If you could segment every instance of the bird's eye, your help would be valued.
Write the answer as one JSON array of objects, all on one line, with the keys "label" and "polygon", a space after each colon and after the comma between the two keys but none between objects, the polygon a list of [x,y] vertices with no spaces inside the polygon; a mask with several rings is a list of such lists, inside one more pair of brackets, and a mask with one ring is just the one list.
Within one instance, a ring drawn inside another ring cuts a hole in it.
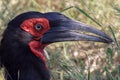
[{"label": "bird's eye", "polygon": [[43,26],[39,24],[37,24],[34,26],[37,31],[41,31],[43,28]]}]

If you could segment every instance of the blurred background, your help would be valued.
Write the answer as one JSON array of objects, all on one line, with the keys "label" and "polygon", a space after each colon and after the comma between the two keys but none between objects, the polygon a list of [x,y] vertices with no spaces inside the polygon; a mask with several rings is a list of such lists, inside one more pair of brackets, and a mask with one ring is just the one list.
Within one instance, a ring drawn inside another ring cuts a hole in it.
[{"label": "blurred background", "polygon": [[[4,30],[7,26],[7,23],[17,15],[24,12],[33,11],[38,11],[43,13],[47,12],[56,11],[61,13],[75,20],[86,23],[86,24],[91,25],[104,32],[111,36],[114,39],[115,43],[110,45],[101,43],[97,43],[84,41],[80,42],[65,42],[55,43],[48,46],[45,50],[49,67],[51,71],[52,77],[51,75],[51,80],[120,80],[120,29],[120,0],[0,0],[0,39],[2,38],[2,34]],[[4,77],[4,68],[0,68],[0,80],[5,80]]]}]

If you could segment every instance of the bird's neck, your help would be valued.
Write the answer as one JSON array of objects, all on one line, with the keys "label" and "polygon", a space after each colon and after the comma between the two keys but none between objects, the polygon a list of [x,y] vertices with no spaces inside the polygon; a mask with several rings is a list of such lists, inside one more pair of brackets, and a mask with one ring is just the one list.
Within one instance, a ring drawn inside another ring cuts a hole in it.
[{"label": "bird's neck", "polygon": [[[8,43],[3,41],[2,46],[0,47],[4,48],[0,53],[2,53],[2,59],[3,63],[9,74],[7,77],[7,80],[17,80],[19,77],[19,80],[50,80],[50,76],[48,68],[46,68],[46,60],[44,56],[43,57],[44,53],[43,52],[44,46],[39,43],[35,41],[29,43],[29,46],[26,45],[26,46],[22,44],[20,44],[20,42],[13,41],[13,42]],[[44,59],[44,63],[43,61]],[[30,47],[31,46],[33,47]],[[43,56],[40,56],[41,55]]]}]

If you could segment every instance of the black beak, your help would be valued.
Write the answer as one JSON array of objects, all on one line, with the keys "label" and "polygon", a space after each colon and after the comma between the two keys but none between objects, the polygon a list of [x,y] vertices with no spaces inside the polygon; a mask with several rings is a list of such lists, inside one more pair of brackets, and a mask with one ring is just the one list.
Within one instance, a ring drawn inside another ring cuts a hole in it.
[{"label": "black beak", "polygon": [[[43,35],[42,42],[44,44],[52,43],[56,42],[69,41],[93,41],[97,42],[110,43],[114,41],[106,34],[105,33],[98,30],[94,28],[83,23],[82,23],[72,20],[69,18],[59,13],[55,12],[49,12],[51,13],[46,13],[45,16],[50,22],[51,29]],[[87,33],[87,34],[84,33],[88,32]],[[91,34],[88,33],[93,33]]]}]

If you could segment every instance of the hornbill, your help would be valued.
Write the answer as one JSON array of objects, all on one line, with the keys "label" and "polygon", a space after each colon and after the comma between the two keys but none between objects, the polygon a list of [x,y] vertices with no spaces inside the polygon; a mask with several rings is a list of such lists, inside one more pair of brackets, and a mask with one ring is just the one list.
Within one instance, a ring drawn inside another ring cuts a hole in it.
[{"label": "hornbill", "polygon": [[[8,27],[6,29],[3,34],[3,37],[1,41],[0,48],[0,57],[1,65],[6,68],[5,69],[7,75],[6,76],[6,80],[50,80],[50,73],[46,63],[46,60],[43,49],[48,45],[55,42],[68,41],[93,41],[97,42],[110,43],[114,41],[106,34],[105,33],[98,30],[93,27],[87,25],[83,23],[73,20],[58,12],[54,12],[42,13],[34,11],[29,11],[31,12],[26,12],[19,15],[13,19],[8,23]],[[85,34],[85,32],[88,32],[93,34]]]}]

